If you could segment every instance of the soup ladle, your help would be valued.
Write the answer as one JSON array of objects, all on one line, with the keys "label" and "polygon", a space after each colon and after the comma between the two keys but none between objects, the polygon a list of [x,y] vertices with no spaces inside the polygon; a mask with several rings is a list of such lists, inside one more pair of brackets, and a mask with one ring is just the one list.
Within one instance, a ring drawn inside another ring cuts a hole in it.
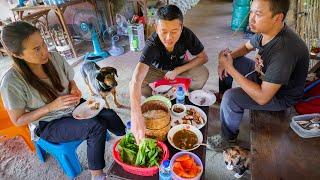
[{"label": "soup ladle", "polygon": [[197,143],[193,145],[193,147],[200,146],[201,145],[206,147],[207,149],[211,150],[215,151],[214,150],[209,144],[203,143]]}]

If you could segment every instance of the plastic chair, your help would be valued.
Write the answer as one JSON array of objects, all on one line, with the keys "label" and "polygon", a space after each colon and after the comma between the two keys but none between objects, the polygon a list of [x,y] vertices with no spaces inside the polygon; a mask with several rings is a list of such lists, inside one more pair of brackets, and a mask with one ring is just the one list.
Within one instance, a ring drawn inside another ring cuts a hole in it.
[{"label": "plastic chair", "polygon": [[35,152],[35,149],[33,141],[32,142],[29,129],[27,126],[23,126],[19,127],[14,125],[11,121],[7,112],[4,107],[2,103],[1,96],[0,97],[0,141],[2,141],[13,138],[17,136],[21,136],[29,148],[32,152]]},{"label": "plastic chair", "polygon": [[45,162],[46,151],[47,152],[53,156],[58,162],[67,176],[72,179],[74,178],[81,173],[82,169],[82,168],[77,155],[76,152],[77,147],[83,142],[81,141],[75,141],[64,143],[51,143],[41,138],[34,144],[36,144],[36,148],[38,157],[39,157],[40,161]]},{"label": "plastic chair", "polygon": [[[45,162],[46,151],[47,152],[53,156],[58,162],[67,176],[72,179],[79,175],[81,173],[82,169],[82,168],[77,155],[76,152],[77,147],[82,143],[82,140],[78,141],[74,141],[65,143],[51,143],[41,138],[34,144],[36,144],[36,148],[38,157],[40,161]],[[111,136],[107,130],[106,137],[107,142],[111,137]]]}]

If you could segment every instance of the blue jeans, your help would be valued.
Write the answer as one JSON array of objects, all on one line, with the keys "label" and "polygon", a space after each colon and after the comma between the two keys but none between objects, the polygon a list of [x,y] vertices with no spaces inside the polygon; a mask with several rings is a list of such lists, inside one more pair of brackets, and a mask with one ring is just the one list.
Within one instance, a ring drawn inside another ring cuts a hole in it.
[{"label": "blue jeans", "polygon": [[[237,138],[239,131],[240,124],[242,119],[243,115],[245,109],[254,110],[279,111],[287,109],[288,107],[285,102],[286,101],[273,97],[268,103],[264,105],[260,105],[253,100],[242,88],[232,88],[233,77],[229,76],[223,80],[219,80],[219,89],[221,93],[224,93],[220,107],[221,132],[221,136],[226,139],[232,140]],[[255,69],[255,61],[245,57],[241,57],[234,60],[234,67],[243,75],[247,74]],[[255,72],[247,77],[248,79],[257,83],[261,84],[261,81],[258,76],[258,73]]]},{"label": "blue jeans", "polygon": [[[38,131],[40,137],[50,142],[56,143],[60,143],[73,141],[80,140],[87,140],[87,151],[88,165],[90,170],[99,170],[105,168],[105,162],[104,157],[106,136],[107,130],[108,130],[116,135],[121,136],[125,134],[125,126],[120,118],[114,110],[103,108],[98,115],[90,119],[82,120],[77,120],[72,117],[65,117],[48,122],[42,121],[39,122]],[[81,102],[85,102],[82,99]]]}]

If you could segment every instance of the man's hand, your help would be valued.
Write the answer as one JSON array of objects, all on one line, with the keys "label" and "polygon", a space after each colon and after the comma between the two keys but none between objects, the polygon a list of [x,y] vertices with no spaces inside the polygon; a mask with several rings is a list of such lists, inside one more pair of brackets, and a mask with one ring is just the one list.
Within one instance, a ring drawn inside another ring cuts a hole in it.
[{"label": "man's hand", "polygon": [[255,69],[257,72],[262,74],[264,72],[262,70],[264,66],[263,64],[263,60],[262,60],[260,55],[256,55],[255,60]]},{"label": "man's hand", "polygon": [[223,69],[225,71],[229,71],[227,70],[233,67],[233,59],[230,53],[228,52],[229,53],[220,52],[219,55],[219,63],[220,69]]},{"label": "man's hand", "polygon": [[130,90],[130,94],[131,116],[131,122],[132,126],[131,131],[133,134],[135,138],[138,145],[145,136],[145,129],[146,129],[145,125],[145,121],[142,114],[141,109],[141,91],[142,83],[146,76],[148,72],[149,68],[149,66],[145,64],[139,62],[136,67],[129,85]]},{"label": "man's hand", "polygon": [[178,74],[176,70],[172,70],[174,71],[169,71],[165,74],[164,78],[170,80],[174,80]]},{"label": "man's hand", "polygon": [[[228,77],[228,74],[224,67],[221,66],[219,61],[218,66],[218,74],[220,79],[222,80],[227,77]],[[228,48],[225,49],[220,51],[219,54],[218,59],[221,60],[219,59],[223,57],[221,56],[227,56],[228,53],[232,53],[231,52]]]},{"label": "man's hand", "polygon": [[136,115],[136,117],[132,117],[131,121],[132,123],[131,131],[133,134],[135,138],[138,145],[139,145],[141,141],[145,136],[145,128],[146,130],[144,119],[142,115]]},{"label": "man's hand", "polygon": [[227,77],[228,77],[228,75],[227,71],[223,68],[221,66],[219,62],[218,67],[218,73],[220,80],[222,80]]}]

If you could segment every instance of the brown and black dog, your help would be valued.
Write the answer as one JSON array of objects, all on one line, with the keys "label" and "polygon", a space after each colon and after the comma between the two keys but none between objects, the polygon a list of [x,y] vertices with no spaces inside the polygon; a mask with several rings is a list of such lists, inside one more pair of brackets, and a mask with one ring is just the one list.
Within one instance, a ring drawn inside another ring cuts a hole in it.
[{"label": "brown and black dog", "polygon": [[107,97],[111,94],[113,97],[115,105],[119,108],[124,107],[124,106],[119,103],[117,99],[116,92],[116,87],[118,84],[115,78],[116,75],[118,77],[116,68],[110,67],[106,67],[100,68],[96,63],[92,62],[86,62],[82,65],[81,69],[81,73],[90,92],[91,96],[98,95],[99,95],[104,99],[106,104],[106,108],[110,107],[108,102],[107,101]]}]

